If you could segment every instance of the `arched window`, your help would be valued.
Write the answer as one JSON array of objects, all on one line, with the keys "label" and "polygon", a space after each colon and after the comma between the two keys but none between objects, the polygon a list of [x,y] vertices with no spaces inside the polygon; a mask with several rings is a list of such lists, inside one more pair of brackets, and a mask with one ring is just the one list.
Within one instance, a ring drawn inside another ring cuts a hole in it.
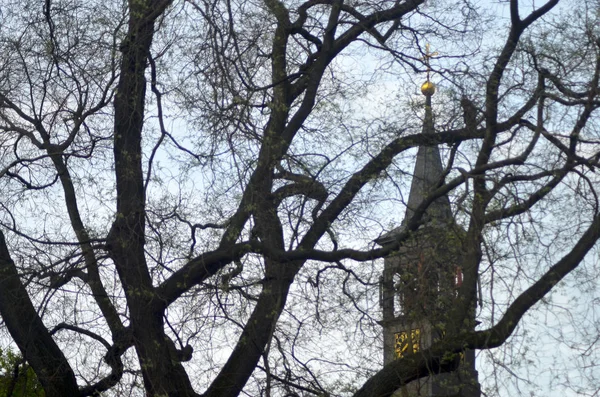
[{"label": "arched window", "polygon": [[393,284],[395,293],[394,306],[394,316],[396,317],[401,316],[405,314],[404,284],[400,273],[395,273],[393,276]]},{"label": "arched window", "polygon": [[463,282],[463,274],[462,269],[460,266],[456,266],[455,269],[454,285],[457,289],[461,287]]}]

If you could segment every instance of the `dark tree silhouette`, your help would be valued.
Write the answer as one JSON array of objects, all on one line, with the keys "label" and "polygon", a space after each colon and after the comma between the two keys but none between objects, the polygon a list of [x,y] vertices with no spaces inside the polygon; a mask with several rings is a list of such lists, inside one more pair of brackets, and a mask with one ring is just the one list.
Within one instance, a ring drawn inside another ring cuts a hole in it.
[{"label": "dark tree silhouette", "polygon": [[[532,5],[510,0],[489,11],[466,0],[443,2],[416,0],[366,2],[333,0],[281,1],[132,0],[125,3],[45,0],[44,4],[28,0],[2,4],[0,11],[0,184],[0,310],[3,326],[37,376],[47,396],[132,395],[164,396],[319,395],[388,396],[408,381],[457,368],[453,355],[466,349],[487,350],[504,345],[526,315],[581,264],[600,236],[597,195],[600,34],[595,0],[566,3],[561,16],[559,0]],[[395,360],[381,368],[365,359],[381,346],[377,292],[382,258],[395,253],[426,220],[427,207],[446,194],[466,236],[458,243],[464,274],[445,336],[426,350]],[[444,176],[389,243],[379,248],[372,241],[398,225],[413,167],[414,147],[437,144],[443,148]],[[415,96],[428,68],[439,89],[434,99],[435,133],[421,133],[422,96]],[[319,353],[317,340],[327,333],[344,349]],[[463,325],[477,303],[480,326],[476,329]],[[339,369],[354,374],[350,383],[332,380]],[[440,55],[423,59],[428,41]]]}]

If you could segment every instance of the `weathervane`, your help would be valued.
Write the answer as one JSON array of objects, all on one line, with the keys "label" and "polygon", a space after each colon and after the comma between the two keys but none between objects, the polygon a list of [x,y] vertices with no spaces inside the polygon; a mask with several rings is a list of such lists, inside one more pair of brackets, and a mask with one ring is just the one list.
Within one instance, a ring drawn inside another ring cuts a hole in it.
[{"label": "weathervane", "polygon": [[430,52],[430,43],[427,43],[425,47],[425,55],[421,58],[424,62],[426,66],[427,79],[425,83],[421,86],[421,90],[422,94],[428,97],[432,96],[435,92],[435,86],[430,80],[430,74],[431,70],[430,63],[430,59],[435,57],[440,54],[437,52]]}]

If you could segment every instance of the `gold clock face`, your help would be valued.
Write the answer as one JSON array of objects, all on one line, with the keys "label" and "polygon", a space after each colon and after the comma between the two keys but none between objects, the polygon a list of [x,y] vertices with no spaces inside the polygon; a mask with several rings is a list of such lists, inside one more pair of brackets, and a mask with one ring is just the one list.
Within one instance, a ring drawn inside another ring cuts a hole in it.
[{"label": "gold clock face", "polygon": [[396,358],[401,358],[408,354],[416,353],[420,349],[420,345],[421,331],[418,327],[410,330],[398,332],[393,336],[395,337],[394,348]]}]

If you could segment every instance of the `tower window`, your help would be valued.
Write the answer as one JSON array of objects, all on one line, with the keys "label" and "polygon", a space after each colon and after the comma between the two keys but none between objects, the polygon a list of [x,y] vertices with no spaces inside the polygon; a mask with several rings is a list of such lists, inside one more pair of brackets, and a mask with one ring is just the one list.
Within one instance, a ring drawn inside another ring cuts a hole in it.
[{"label": "tower window", "polygon": [[395,297],[394,308],[394,316],[397,317],[403,315],[405,312],[405,302],[404,295],[405,293],[403,284],[404,284],[399,273],[395,273],[393,276],[394,293]]},{"label": "tower window", "polygon": [[462,269],[460,266],[456,266],[455,271],[455,286],[456,288],[460,288],[463,282],[463,274]]}]

